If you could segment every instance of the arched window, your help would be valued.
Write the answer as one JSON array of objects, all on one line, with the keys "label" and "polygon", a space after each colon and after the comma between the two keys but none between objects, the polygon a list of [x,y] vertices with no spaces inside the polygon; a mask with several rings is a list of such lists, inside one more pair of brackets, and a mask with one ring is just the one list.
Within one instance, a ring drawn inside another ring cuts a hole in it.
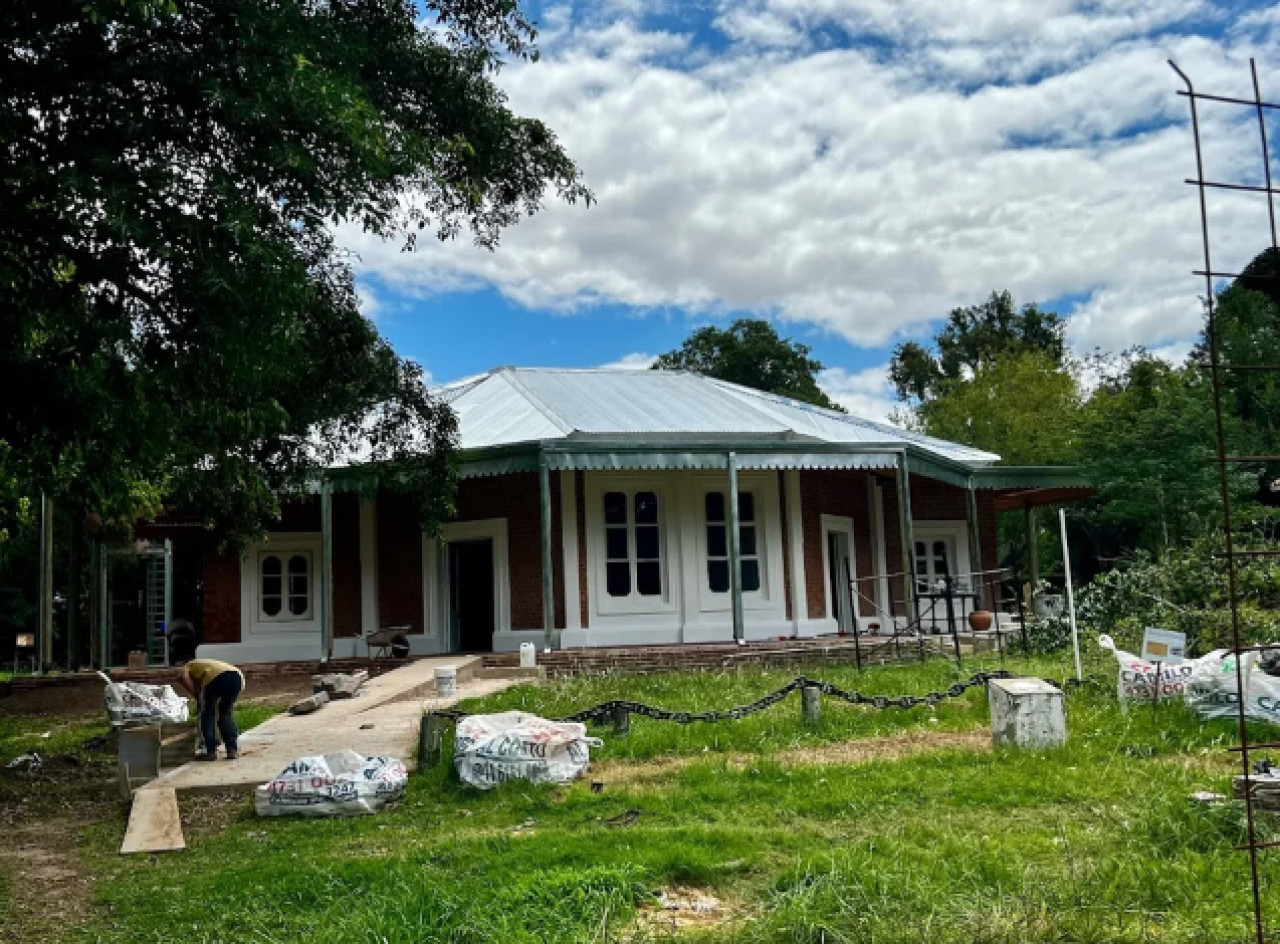
[{"label": "arched window", "polygon": [[313,610],[312,601],[313,582],[312,577],[312,554],[305,552],[263,553],[259,558],[259,619],[266,621],[289,621],[310,619]]},{"label": "arched window", "polygon": [[263,617],[277,617],[281,613],[283,592],[282,581],[282,566],[280,558],[275,555],[266,555],[261,558],[260,573],[260,606]]}]

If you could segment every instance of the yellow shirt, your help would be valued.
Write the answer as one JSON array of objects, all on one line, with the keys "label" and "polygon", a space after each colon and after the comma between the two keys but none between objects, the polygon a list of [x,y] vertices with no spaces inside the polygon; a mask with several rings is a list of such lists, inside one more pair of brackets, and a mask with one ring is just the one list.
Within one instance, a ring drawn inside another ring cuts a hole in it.
[{"label": "yellow shirt", "polygon": [[198,690],[203,690],[214,678],[225,672],[234,672],[240,675],[243,683],[243,675],[237,667],[228,663],[211,659],[196,659],[188,662],[185,666]]}]

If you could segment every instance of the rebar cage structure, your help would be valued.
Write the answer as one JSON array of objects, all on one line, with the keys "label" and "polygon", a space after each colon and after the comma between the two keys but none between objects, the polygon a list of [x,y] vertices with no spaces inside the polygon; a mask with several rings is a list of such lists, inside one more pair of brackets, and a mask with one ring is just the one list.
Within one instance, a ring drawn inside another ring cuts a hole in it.
[{"label": "rebar cage structure", "polygon": [[[1184,181],[1198,190],[1204,267],[1191,273],[1203,279],[1206,314],[1205,340],[1208,353],[1215,426],[1216,450],[1227,570],[1232,650],[1235,654],[1239,745],[1232,750],[1239,753],[1243,777],[1247,841],[1239,846],[1248,853],[1257,944],[1265,944],[1266,936],[1258,863],[1260,851],[1280,842],[1259,842],[1256,829],[1251,749],[1280,747],[1280,743],[1250,743],[1247,723],[1245,654],[1280,648],[1280,644],[1255,646],[1244,644],[1241,634],[1236,562],[1243,557],[1261,555],[1280,556],[1280,550],[1239,549],[1236,539],[1228,469],[1239,465],[1280,461],[1280,455],[1235,455],[1229,450],[1224,423],[1222,377],[1234,371],[1280,372],[1280,364],[1269,365],[1223,363],[1215,304],[1215,280],[1238,279],[1243,273],[1214,270],[1208,206],[1209,191],[1229,191],[1260,196],[1266,200],[1271,250],[1277,249],[1277,230],[1271,167],[1266,118],[1280,110],[1280,104],[1262,99],[1255,60],[1250,59],[1253,99],[1198,92],[1189,76],[1171,59],[1168,63],[1186,86],[1176,94],[1188,99],[1196,163],[1196,178]],[[1263,171],[1261,184],[1206,178],[1198,104],[1202,101],[1251,110],[1255,114]]]}]

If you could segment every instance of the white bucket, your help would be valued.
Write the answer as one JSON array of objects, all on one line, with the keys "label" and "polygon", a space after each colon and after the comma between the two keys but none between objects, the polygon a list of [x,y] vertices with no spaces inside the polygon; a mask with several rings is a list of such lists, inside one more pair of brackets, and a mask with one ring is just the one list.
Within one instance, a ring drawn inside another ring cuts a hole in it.
[{"label": "white bucket", "polygon": [[520,661],[519,663],[521,668],[531,668],[535,667],[537,663],[536,654],[536,648],[535,644],[528,642],[520,644]]},{"label": "white bucket", "polygon": [[434,671],[437,696],[443,698],[452,697],[457,694],[457,666],[438,666]]}]

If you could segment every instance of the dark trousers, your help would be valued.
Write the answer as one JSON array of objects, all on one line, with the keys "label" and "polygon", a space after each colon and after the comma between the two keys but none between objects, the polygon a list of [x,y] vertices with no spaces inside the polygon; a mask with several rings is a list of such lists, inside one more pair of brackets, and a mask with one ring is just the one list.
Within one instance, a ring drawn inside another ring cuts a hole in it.
[{"label": "dark trousers", "polygon": [[210,681],[200,693],[200,728],[205,751],[211,754],[216,748],[216,731],[220,731],[224,745],[229,751],[237,748],[238,733],[233,716],[234,705],[243,688],[243,679],[239,673],[228,671],[219,674]]}]

